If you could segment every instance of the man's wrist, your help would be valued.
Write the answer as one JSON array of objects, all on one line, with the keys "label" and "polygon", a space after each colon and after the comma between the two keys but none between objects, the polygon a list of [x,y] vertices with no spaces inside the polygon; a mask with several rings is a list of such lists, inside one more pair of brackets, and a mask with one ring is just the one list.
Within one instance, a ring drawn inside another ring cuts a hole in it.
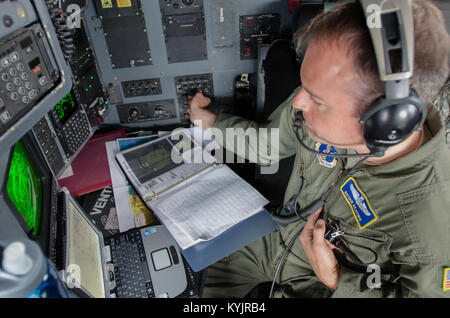
[{"label": "man's wrist", "polygon": [[203,114],[200,116],[195,116],[199,118],[192,120],[192,122],[193,124],[202,128],[206,130],[207,129],[211,129],[213,126],[217,116],[215,113],[205,110],[203,110]]}]

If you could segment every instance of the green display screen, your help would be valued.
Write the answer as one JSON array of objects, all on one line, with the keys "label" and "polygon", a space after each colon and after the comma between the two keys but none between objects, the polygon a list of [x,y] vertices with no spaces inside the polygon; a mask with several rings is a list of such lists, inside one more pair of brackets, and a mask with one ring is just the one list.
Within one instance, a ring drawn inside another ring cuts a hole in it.
[{"label": "green display screen", "polygon": [[7,186],[6,188],[8,196],[35,236],[38,234],[42,210],[43,188],[41,179],[36,169],[31,161],[30,157],[22,142],[18,141],[14,147],[11,163],[8,175]]},{"label": "green display screen", "polygon": [[70,92],[55,106],[55,110],[59,120],[60,120],[63,125],[76,110],[77,108],[77,105],[73,96],[71,92]]}]

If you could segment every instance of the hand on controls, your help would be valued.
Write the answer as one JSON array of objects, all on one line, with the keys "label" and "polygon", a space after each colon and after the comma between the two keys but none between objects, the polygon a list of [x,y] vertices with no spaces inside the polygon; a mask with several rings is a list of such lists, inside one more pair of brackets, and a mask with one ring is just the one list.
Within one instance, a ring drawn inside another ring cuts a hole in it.
[{"label": "hand on controls", "polygon": [[212,128],[217,115],[205,108],[210,105],[211,101],[209,97],[204,96],[201,92],[197,92],[194,97],[188,96],[189,107],[186,112],[190,115],[190,121],[196,125],[202,127],[203,129],[207,129]]}]

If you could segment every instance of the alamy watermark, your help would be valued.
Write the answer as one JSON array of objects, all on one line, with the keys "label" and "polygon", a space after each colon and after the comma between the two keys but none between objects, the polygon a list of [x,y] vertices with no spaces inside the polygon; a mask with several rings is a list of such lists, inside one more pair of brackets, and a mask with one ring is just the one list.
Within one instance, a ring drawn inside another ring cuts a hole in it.
[{"label": "alamy watermark", "polygon": [[390,5],[392,8],[396,8],[396,5],[389,0],[385,0],[378,4],[371,4],[367,6],[366,11],[368,13],[366,21],[369,29],[378,28],[376,29],[382,28],[381,16],[381,12],[386,10]]},{"label": "alamy watermark", "polygon": [[[200,163],[205,162],[210,164],[215,162],[222,163],[244,163],[246,158],[253,163],[258,163],[261,167],[261,174],[274,174],[279,170],[280,148],[280,139],[279,128],[255,128],[251,127],[246,129],[242,128],[226,128],[224,133],[218,129],[212,128],[209,134],[202,134],[200,129],[194,131],[194,136],[184,133],[186,128],[179,128],[172,131],[171,139],[175,145],[172,150],[171,157],[172,161],[176,163]],[[191,139],[195,139],[195,144],[192,146]],[[222,146],[231,151],[224,151]],[[200,122],[196,122],[197,126],[201,126]]]},{"label": "alamy watermark", "polygon": [[76,4],[69,4],[66,11],[68,15],[67,17],[66,24],[69,29],[80,28],[81,28],[81,7]]},{"label": "alamy watermark", "polygon": [[367,286],[371,289],[380,288],[381,286],[381,270],[378,264],[371,264],[367,266],[366,272],[371,274],[367,277],[366,282]]}]

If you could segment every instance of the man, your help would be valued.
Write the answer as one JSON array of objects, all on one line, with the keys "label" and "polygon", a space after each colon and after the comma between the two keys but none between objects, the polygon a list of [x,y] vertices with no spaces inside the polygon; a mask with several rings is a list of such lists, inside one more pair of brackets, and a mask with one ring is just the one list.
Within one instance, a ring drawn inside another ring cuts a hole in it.
[{"label": "man", "polygon": [[[441,297],[450,296],[450,164],[450,151],[445,145],[444,129],[440,115],[430,104],[448,77],[449,38],[441,12],[428,1],[416,0],[412,2],[415,31],[415,62],[414,75],[410,82],[428,107],[428,117],[423,129],[412,133],[406,140],[388,149],[383,157],[370,157],[333,191],[328,194],[325,205],[310,216],[308,220],[292,223],[227,257],[208,269],[204,297],[243,297],[259,283],[271,282],[275,275],[275,270],[288,242],[295,239],[276,279],[277,289],[274,296],[295,297],[395,297],[422,296]],[[224,135],[224,146],[236,151],[230,147],[233,136],[226,136],[226,128],[279,128],[280,140],[278,147],[280,160],[295,154],[295,163],[285,195],[285,202],[296,196],[302,178],[303,187],[297,202],[299,211],[308,206],[335,184],[343,174],[354,166],[355,159],[334,159],[325,164],[322,157],[301,149],[291,126],[297,110],[302,110],[305,121],[299,132],[304,143],[311,148],[331,148],[340,153],[368,153],[359,121],[363,113],[376,99],[384,94],[383,84],[379,79],[375,58],[364,15],[359,4],[344,4],[316,17],[308,27],[295,36],[301,44],[307,46],[300,72],[302,84],[270,116],[267,124],[262,125],[226,114],[213,114],[205,108],[211,101],[199,93],[192,99],[190,106],[191,121]],[[326,221],[338,226],[348,247],[361,260],[360,264],[340,264],[332,250],[336,247],[324,239]],[[271,159],[262,157],[271,151],[258,152],[259,159]],[[295,237],[303,227],[299,240]]]}]

